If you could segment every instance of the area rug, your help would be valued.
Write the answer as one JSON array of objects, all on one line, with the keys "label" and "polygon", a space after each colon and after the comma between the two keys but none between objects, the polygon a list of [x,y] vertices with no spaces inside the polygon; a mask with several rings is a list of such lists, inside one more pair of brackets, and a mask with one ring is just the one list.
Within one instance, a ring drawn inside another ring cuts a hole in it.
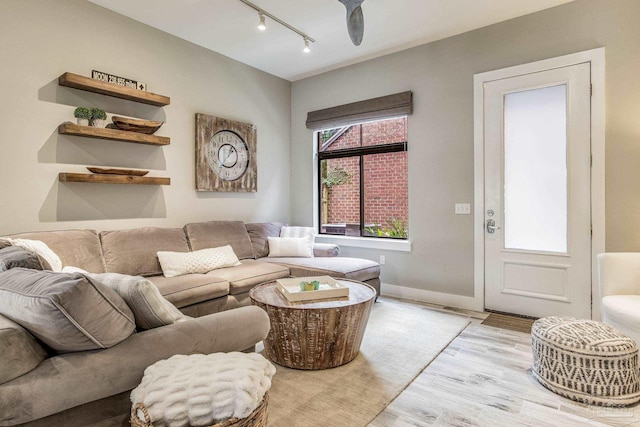
[{"label": "area rug", "polygon": [[346,426],[352,427],[365,426],[371,421],[423,371],[428,365],[470,323],[467,317],[435,311],[415,304],[381,298],[373,307],[359,355],[351,362],[338,368],[316,371],[306,371],[291,369],[276,365],[277,371],[273,379],[269,401],[269,427]]},{"label": "area rug", "polygon": [[531,333],[531,329],[534,319],[516,316],[514,316],[496,313],[492,313],[481,323],[484,325],[502,328],[520,332]]}]

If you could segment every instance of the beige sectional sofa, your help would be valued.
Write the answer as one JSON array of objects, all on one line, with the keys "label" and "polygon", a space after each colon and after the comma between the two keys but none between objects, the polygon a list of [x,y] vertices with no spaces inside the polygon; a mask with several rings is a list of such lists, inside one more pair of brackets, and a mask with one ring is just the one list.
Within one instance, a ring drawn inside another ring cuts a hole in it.
[{"label": "beige sectional sofa", "polygon": [[[177,354],[251,350],[269,331],[268,317],[261,309],[250,305],[249,291],[258,284],[289,276],[328,275],[364,281],[379,290],[379,265],[373,261],[338,256],[339,248],[334,245],[315,245],[313,258],[269,258],[267,237],[278,237],[283,223],[264,223],[248,224],[238,221],[211,221],[187,224],[182,228],[161,228],[155,227],[108,231],[74,230],[22,233],[6,237],[43,241],[59,256],[64,266],[72,266],[94,273],[112,272],[135,276],[143,276],[154,283],[164,297],[192,319],[135,333],[121,343],[106,349],[60,354],[50,354],[30,372],[0,384],[0,426],[20,425],[88,425],[126,412],[129,391],[138,384],[146,367],[158,360]],[[230,245],[239,259],[240,265],[214,270],[204,274],[191,274],[174,277],[164,277],[156,253],[160,251],[185,252]],[[7,353],[12,360],[20,360],[22,353],[30,350],[11,344],[11,337],[25,333],[19,326],[0,316],[0,354]]]}]

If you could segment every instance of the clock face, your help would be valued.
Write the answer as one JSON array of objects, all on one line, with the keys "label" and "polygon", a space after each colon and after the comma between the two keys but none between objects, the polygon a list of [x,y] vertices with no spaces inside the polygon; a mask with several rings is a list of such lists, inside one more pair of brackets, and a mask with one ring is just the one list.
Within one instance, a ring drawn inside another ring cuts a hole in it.
[{"label": "clock face", "polygon": [[209,166],[214,173],[222,179],[226,181],[234,181],[240,178],[244,174],[248,167],[250,158],[249,149],[244,139],[234,132],[226,130],[221,130],[214,134],[206,145],[206,155]]}]

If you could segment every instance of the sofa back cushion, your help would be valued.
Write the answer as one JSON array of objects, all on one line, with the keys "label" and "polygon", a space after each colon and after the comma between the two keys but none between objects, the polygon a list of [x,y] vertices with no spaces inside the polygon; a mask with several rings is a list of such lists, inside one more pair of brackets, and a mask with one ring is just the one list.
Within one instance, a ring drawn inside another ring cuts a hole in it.
[{"label": "sofa back cushion", "polygon": [[183,229],[176,228],[145,227],[127,230],[105,231],[101,232],[100,236],[107,272],[112,272],[134,276],[150,276],[163,274],[157,255],[157,251],[189,252],[189,246]]},{"label": "sofa back cushion", "polygon": [[3,316],[0,316],[0,362],[0,384],[4,383],[20,376],[32,370],[46,358],[47,354],[44,349],[29,332],[16,323]]},{"label": "sofa back cushion", "polygon": [[253,250],[251,241],[245,225],[242,221],[210,221],[208,222],[192,223],[185,225],[184,229],[189,241],[190,246],[193,251],[230,245],[238,258],[243,259],[254,258]]},{"label": "sofa back cushion", "polygon": [[14,268],[0,273],[0,314],[19,324],[55,351],[66,352],[90,350],[110,347],[124,340],[135,331],[135,322],[133,314],[124,301],[116,292],[90,278],[79,273],[60,273],[19,268]]},{"label": "sofa back cushion", "polygon": [[278,222],[272,222],[268,223],[250,223],[245,225],[249,235],[252,245],[254,256],[256,259],[268,256],[269,252],[268,237],[279,237],[281,228],[287,224]]},{"label": "sofa back cushion", "polygon": [[100,273],[105,272],[105,267],[99,238],[97,232],[93,230],[79,229],[76,230],[50,231],[23,233],[7,236],[5,237],[43,241],[61,260],[63,266],[73,266],[78,267],[93,273]]}]

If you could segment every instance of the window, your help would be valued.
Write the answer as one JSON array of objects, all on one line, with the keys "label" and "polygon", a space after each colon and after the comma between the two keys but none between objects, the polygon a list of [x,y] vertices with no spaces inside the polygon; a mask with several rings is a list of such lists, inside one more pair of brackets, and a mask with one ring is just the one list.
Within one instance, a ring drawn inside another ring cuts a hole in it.
[{"label": "window", "polygon": [[407,116],[393,118],[343,126],[317,132],[318,150],[320,234],[408,239],[408,179],[407,156]]}]

